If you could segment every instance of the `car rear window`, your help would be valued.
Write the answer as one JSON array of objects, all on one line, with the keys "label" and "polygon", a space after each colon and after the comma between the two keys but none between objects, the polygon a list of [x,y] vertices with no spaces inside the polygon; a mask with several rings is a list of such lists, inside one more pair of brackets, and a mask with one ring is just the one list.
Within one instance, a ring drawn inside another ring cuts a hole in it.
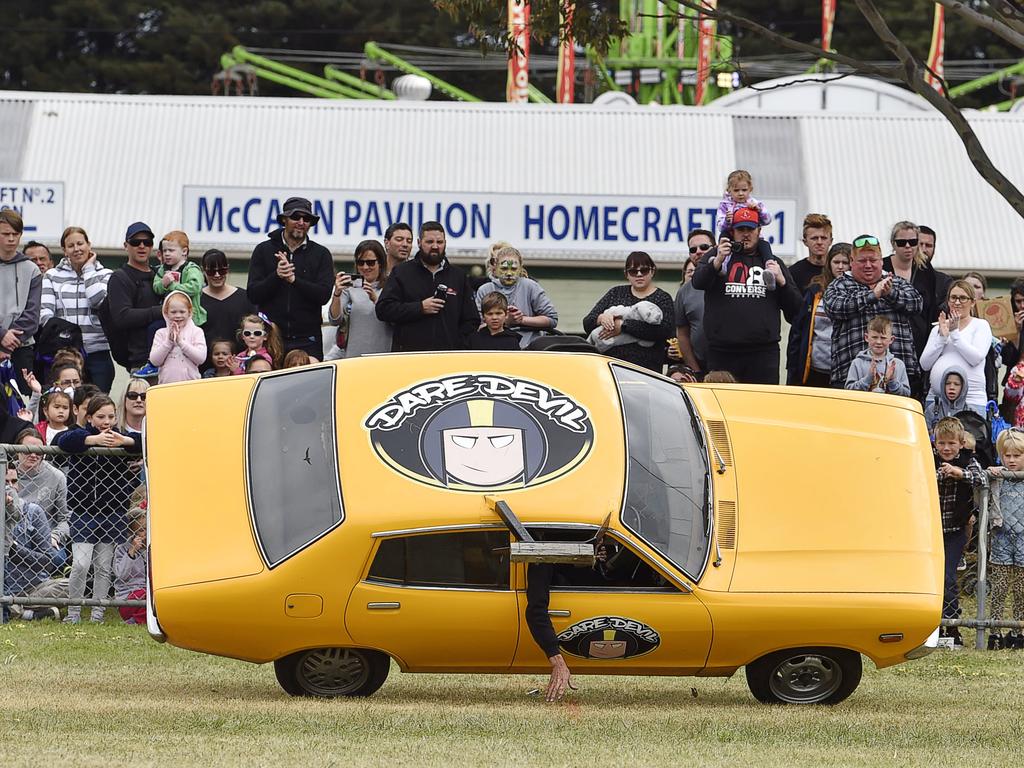
[{"label": "car rear window", "polygon": [[612,366],[620,394],[626,430],[628,461],[625,498],[621,516],[624,525],[681,568],[690,578],[697,579],[704,569],[708,555],[709,535],[708,456],[699,436],[699,428],[681,387],[665,380],[619,366]]},{"label": "car rear window", "polygon": [[259,546],[268,564],[273,567],[312,542],[340,523],[344,517],[338,468],[334,406],[335,400],[334,371],[332,367],[304,370],[263,378],[257,384],[250,407],[248,438],[248,468],[249,502]]},{"label": "car rear window", "polygon": [[368,580],[400,586],[407,586],[505,590],[510,589],[509,566],[509,533],[504,530],[425,534],[392,538],[382,540],[368,574]]}]

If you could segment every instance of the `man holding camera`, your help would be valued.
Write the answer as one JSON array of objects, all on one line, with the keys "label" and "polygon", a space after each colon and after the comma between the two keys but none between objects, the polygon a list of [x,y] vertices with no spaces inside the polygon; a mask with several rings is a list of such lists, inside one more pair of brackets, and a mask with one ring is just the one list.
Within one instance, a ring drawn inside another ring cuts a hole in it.
[{"label": "man holding camera", "polygon": [[704,331],[707,342],[707,370],[728,370],[740,383],[779,384],[781,311],[790,321],[800,309],[801,296],[787,267],[773,255],[768,242],[760,238],[760,224],[756,210],[741,208],[734,213],[732,238],[723,236],[718,245],[703,257],[692,278],[693,287],[704,291]]},{"label": "man holding camera", "polygon": [[392,352],[455,350],[465,348],[465,338],[478,329],[480,322],[473,295],[463,270],[449,263],[445,255],[446,239],[444,227],[438,222],[432,221],[421,224],[419,236],[419,250],[414,257],[397,265],[388,277],[376,303],[376,314],[379,320],[393,324]]},{"label": "man holding camera", "polygon": [[281,228],[269,233],[268,239],[256,246],[250,260],[247,289],[248,297],[280,330],[286,352],[299,348],[318,360],[324,358],[324,347],[321,332],[321,309],[331,296],[335,281],[332,256],[327,248],[309,239],[309,230],[317,225],[320,216],[314,214],[309,199],[291,196],[284,204],[278,219]]}]

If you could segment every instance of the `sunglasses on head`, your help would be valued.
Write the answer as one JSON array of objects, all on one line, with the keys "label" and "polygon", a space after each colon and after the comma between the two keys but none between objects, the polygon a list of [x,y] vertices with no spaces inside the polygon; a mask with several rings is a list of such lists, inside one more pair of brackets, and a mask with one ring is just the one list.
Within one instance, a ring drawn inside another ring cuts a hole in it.
[{"label": "sunglasses on head", "polygon": [[879,240],[873,236],[864,236],[856,239],[853,242],[854,247],[860,248],[866,246],[879,246]]},{"label": "sunglasses on head", "polygon": [[689,253],[694,254],[698,252],[705,252],[709,250],[713,246],[710,244],[699,244],[701,245],[693,246],[689,247]]},{"label": "sunglasses on head", "polygon": [[128,240],[128,244],[132,247],[139,247],[141,246],[152,247],[154,243],[154,239],[152,237],[148,238],[133,238]]},{"label": "sunglasses on head", "polygon": [[134,401],[135,400],[140,400],[144,402],[146,401],[147,395],[145,392],[140,392],[130,391],[125,393],[126,399]]},{"label": "sunglasses on head", "polygon": [[916,247],[919,241],[918,238],[909,238],[905,239],[901,238],[894,239],[894,244],[898,247]]},{"label": "sunglasses on head", "polygon": [[375,266],[378,262],[376,258],[372,259],[357,259],[355,263],[359,266]]},{"label": "sunglasses on head", "polygon": [[265,335],[265,331],[261,329],[251,330],[247,329],[242,331],[242,337],[262,337]]},{"label": "sunglasses on head", "polygon": [[292,221],[296,222],[301,221],[309,224],[313,224],[315,220],[315,217],[308,214],[300,213],[296,212],[289,215],[288,218]]},{"label": "sunglasses on head", "polygon": [[626,274],[634,277],[643,276],[648,274],[652,271],[650,267],[644,266],[636,267],[624,269]]},{"label": "sunglasses on head", "polygon": [[230,269],[226,266],[222,267],[207,267],[204,271],[207,275],[214,276],[227,275]]}]

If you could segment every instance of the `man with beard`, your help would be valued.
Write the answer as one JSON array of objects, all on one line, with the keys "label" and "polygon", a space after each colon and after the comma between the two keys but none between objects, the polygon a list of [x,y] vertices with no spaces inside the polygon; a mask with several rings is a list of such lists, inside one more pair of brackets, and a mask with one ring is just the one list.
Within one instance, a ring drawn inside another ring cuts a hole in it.
[{"label": "man with beard", "polygon": [[319,222],[319,217],[313,213],[310,201],[304,198],[293,197],[286,200],[278,219],[281,228],[268,234],[268,239],[257,245],[251,256],[247,288],[248,297],[278,328],[282,336],[285,353],[299,348],[318,360],[324,358],[324,346],[321,333],[321,308],[331,297],[335,280],[332,257],[327,248],[309,239],[307,232]]},{"label": "man with beard", "polygon": [[419,250],[413,258],[397,265],[388,277],[376,303],[377,318],[394,326],[392,346],[393,352],[452,350],[465,348],[465,338],[479,328],[480,320],[465,273],[448,262],[445,256],[446,241],[444,228],[439,222],[431,221],[420,225]]},{"label": "man with beard", "polygon": [[413,236],[411,227],[403,222],[396,222],[387,228],[384,235],[384,245],[387,256],[387,266],[386,273],[390,274],[398,264],[403,263],[408,260],[412,252]]}]

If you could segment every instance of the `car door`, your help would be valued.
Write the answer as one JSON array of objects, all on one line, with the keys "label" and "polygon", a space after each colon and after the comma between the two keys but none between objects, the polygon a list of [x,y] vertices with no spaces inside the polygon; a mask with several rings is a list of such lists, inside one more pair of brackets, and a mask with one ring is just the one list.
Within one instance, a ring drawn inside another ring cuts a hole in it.
[{"label": "car door", "polygon": [[[685,590],[633,547],[610,537],[616,556],[610,568],[584,569],[557,565],[550,594],[549,613],[562,653],[571,669],[610,673],[633,672],[640,674],[693,674],[705,667],[712,639],[712,624],[709,611],[694,593]],[[521,640],[514,662],[516,669],[547,668],[549,664],[543,653],[532,640],[525,618],[526,592],[518,590]]]},{"label": "car door", "polygon": [[519,631],[517,594],[511,589],[507,530],[490,528],[461,531],[426,532],[382,538],[378,541],[368,570],[353,591],[346,610],[346,627],[358,645],[385,650],[399,659],[408,669],[416,671],[507,671],[513,659]]}]

